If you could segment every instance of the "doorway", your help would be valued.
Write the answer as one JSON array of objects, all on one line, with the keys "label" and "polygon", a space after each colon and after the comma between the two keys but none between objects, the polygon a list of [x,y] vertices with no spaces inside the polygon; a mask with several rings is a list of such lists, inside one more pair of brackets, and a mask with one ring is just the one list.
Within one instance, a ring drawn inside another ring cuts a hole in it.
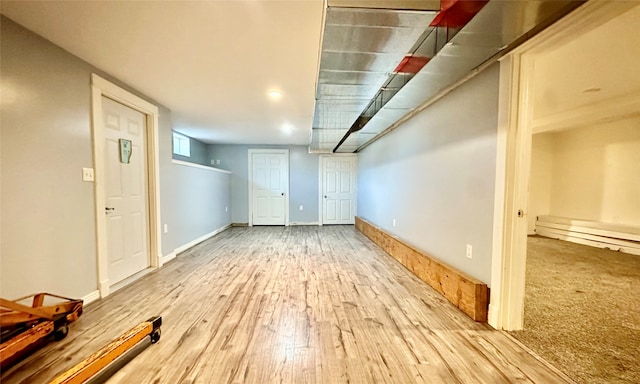
[{"label": "doorway", "polygon": [[249,171],[249,226],[258,225],[272,225],[289,226],[289,149],[249,149],[248,153]]},{"label": "doorway", "polygon": [[320,156],[320,225],[345,224],[354,224],[356,211],[357,159],[356,155],[335,155],[331,156]]},{"label": "doorway", "polygon": [[133,281],[151,269],[162,266],[159,195],[158,107],[126,91],[112,83],[94,74],[92,78],[92,112],[95,179],[95,200],[98,286],[101,297],[107,297],[113,291]]},{"label": "doorway", "polygon": [[104,130],[105,209],[107,236],[108,274],[110,283],[114,285],[150,266],[149,253],[148,218],[147,169],[145,115],[142,113],[110,99],[102,95],[103,126]]},{"label": "doorway", "polygon": [[[535,95],[536,60],[638,6],[636,2],[587,2],[570,14],[516,49],[501,60],[498,145],[494,239],[489,316],[489,322],[494,328],[508,330],[522,330],[525,287],[526,255],[527,250],[528,192],[531,155],[531,141],[534,128],[558,122],[556,115],[545,118],[536,118],[533,108],[536,96],[545,96],[548,100],[550,95]],[[614,112],[618,114],[638,109],[638,98],[624,98],[622,103],[608,103],[612,108],[594,109],[587,105],[581,109],[573,108],[574,113],[565,113],[562,117],[562,124],[574,123],[578,120],[594,120],[607,119],[599,111]]]}]

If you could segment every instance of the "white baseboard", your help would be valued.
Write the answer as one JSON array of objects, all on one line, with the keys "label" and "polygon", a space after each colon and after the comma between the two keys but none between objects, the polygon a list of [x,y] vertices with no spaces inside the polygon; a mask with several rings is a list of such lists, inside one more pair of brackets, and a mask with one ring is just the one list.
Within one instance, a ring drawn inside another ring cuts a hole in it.
[{"label": "white baseboard", "polygon": [[289,225],[292,226],[318,226],[319,224],[319,222],[315,221],[317,222],[290,222]]},{"label": "white baseboard", "polygon": [[163,265],[176,258],[176,253],[175,251],[163,256],[162,257],[162,265]]},{"label": "white baseboard", "polygon": [[101,298],[103,298],[109,295],[110,293],[110,283],[109,279],[105,279],[99,283],[99,293]]},{"label": "white baseboard", "polygon": [[100,291],[98,290],[96,290],[82,297],[83,303],[83,305],[86,305],[99,299],[100,299]]},{"label": "white baseboard", "polygon": [[227,225],[217,229],[212,232],[202,236],[186,244],[175,249],[174,252],[176,255],[183,252],[196,245],[218,234],[231,227],[231,223]]},{"label": "white baseboard", "polygon": [[499,323],[498,318],[499,320],[499,307],[495,305],[491,304],[489,304],[488,311],[488,324],[491,326],[495,329],[500,329],[502,328]]}]

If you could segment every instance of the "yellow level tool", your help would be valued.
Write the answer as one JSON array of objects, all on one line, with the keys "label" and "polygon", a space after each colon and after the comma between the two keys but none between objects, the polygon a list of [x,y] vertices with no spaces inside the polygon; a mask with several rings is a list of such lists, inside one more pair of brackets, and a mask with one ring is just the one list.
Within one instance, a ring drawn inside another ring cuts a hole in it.
[{"label": "yellow level tool", "polygon": [[123,334],[104,347],[53,380],[50,384],[76,384],[83,383],[90,379],[108,365],[131,349],[146,337],[150,336],[151,342],[156,343],[160,338],[160,327],[162,323],[162,318],[158,316],[141,323]]}]

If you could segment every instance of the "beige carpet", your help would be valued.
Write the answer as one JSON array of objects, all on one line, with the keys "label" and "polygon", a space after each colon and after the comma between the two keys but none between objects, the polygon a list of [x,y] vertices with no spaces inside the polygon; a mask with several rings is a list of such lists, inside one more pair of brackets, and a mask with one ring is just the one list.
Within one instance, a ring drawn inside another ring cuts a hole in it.
[{"label": "beige carpet", "polygon": [[631,255],[537,236],[528,239],[524,330],[510,333],[552,364],[564,372],[578,383],[640,383],[640,256]]}]

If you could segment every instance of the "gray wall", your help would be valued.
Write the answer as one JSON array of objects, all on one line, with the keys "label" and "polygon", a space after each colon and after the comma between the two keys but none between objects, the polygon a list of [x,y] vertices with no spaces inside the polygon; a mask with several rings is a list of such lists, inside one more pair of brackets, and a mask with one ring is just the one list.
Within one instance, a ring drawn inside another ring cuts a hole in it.
[{"label": "gray wall", "polygon": [[173,153],[173,146],[171,150],[173,159],[190,162],[206,166],[210,166],[208,150],[208,145],[201,142],[188,136],[190,143],[190,157],[183,156]]},{"label": "gray wall", "polygon": [[[45,291],[72,297],[83,297],[97,289],[94,195],[94,183],[81,181],[82,167],[93,167],[91,132],[91,98],[90,75],[95,72],[149,101],[153,101],[37,35],[2,17],[1,24],[1,62],[2,102],[0,106],[1,166],[0,179],[1,191],[0,276],[0,296],[10,298]],[[162,250],[164,255],[226,222],[216,209],[228,203],[228,187],[224,181],[225,176],[216,176],[205,186],[211,190],[190,190],[201,187],[193,178],[195,174],[171,162],[171,112],[159,104],[161,211],[162,222],[169,224],[169,233],[162,236]],[[199,203],[211,208],[212,212],[204,210],[196,212],[185,208],[182,198],[203,199]],[[193,231],[193,236],[182,230],[184,226]],[[197,228],[191,227],[193,221],[199,223]]]},{"label": "gray wall", "polygon": [[[290,223],[294,224],[299,223],[306,224],[319,222],[318,208],[319,170],[319,160],[318,155],[308,153],[308,146],[271,146],[249,145],[209,145],[209,155],[211,160],[220,160],[220,164],[215,166],[232,172],[231,185],[231,222],[236,223],[248,223],[248,149],[276,148],[289,149],[290,153]],[[299,205],[303,205],[303,211],[299,210]]]},{"label": "gray wall", "polygon": [[231,223],[230,181],[232,175],[211,169],[205,169],[176,164],[172,164],[171,177],[164,177],[172,185],[164,189],[171,191],[166,198],[170,203],[163,211],[163,222],[168,223],[169,231],[165,236],[167,245],[163,244],[163,254],[167,254],[199,237],[210,233]]},{"label": "gray wall", "polygon": [[[366,148],[359,154],[358,215],[368,220],[449,264],[489,284],[491,275],[491,256],[495,179],[498,102],[499,64],[496,64],[409,120],[396,130]],[[473,245],[473,260],[466,258],[466,244]]]}]

